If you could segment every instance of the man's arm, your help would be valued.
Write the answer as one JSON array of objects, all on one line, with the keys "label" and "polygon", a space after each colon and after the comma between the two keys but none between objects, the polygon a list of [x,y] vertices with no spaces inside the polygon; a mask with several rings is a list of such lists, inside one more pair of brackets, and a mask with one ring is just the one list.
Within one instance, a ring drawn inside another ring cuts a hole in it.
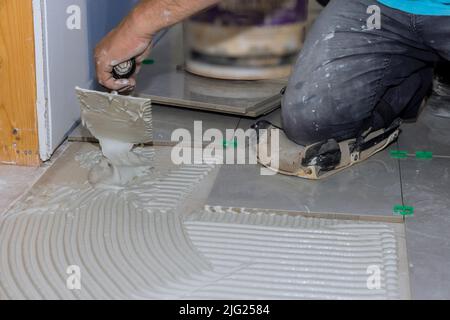
[{"label": "man's arm", "polygon": [[98,80],[101,85],[112,90],[121,91],[127,91],[133,89],[136,84],[135,78],[117,80],[113,78],[112,73],[113,67],[121,63],[129,60],[135,57],[138,66],[137,70],[139,70],[144,59],[148,56],[153,35],[160,30],[173,25],[198,12],[220,1],[220,0],[142,0],[119,25],[108,34],[97,46],[95,50],[95,56],[97,75]]}]

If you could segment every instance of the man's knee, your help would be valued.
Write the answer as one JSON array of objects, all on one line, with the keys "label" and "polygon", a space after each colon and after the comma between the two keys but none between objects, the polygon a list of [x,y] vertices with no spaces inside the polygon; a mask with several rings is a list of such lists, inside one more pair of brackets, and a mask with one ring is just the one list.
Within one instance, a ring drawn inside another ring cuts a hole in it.
[{"label": "man's knee", "polygon": [[287,91],[282,103],[282,113],[283,129],[289,138],[298,144],[307,145],[320,141],[324,134],[324,126],[327,121],[326,116],[322,110],[318,110],[320,106],[318,103],[320,98],[315,95],[308,95],[300,90],[296,96],[289,95]]},{"label": "man's knee", "polygon": [[351,104],[337,101],[330,91],[324,90],[320,88],[308,88],[310,85],[287,90],[282,102],[282,114],[283,128],[288,137],[293,141],[301,145],[309,145],[314,143],[331,139],[342,140],[354,137],[360,125],[360,120],[352,119]]}]

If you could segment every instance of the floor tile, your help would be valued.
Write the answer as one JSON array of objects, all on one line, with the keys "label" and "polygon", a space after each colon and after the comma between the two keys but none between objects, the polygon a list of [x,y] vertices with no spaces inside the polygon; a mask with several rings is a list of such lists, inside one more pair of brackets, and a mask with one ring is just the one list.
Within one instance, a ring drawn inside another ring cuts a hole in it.
[{"label": "floor tile", "polygon": [[197,111],[165,106],[157,105],[153,107],[153,121],[154,137],[155,141],[171,141],[171,136],[174,130],[182,128],[188,130],[192,135],[194,132],[194,121],[202,121],[203,132],[208,129],[215,128],[219,130],[224,134],[228,128],[234,130],[238,125],[240,118],[238,117],[214,113]]},{"label": "floor tile", "polygon": [[257,165],[224,165],[221,169],[208,201],[209,205],[286,210],[323,213],[336,213],[381,216],[392,216],[392,209],[394,205],[401,204],[401,194],[398,161],[390,158],[388,151],[384,151],[361,164],[352,167],[322,181],[311,181],[298,178],[280,175],[270,176],[261,176],[260,171],[261,167]]},{"label": "floor tile", "polygon": [[421,161],[414,159],[400,161],[403,188],[404,204],[415,208],[415,216],[406,219],[406,235],[408,255],[410,266],[411,285],[413,298],[418,299],[450,299],[450,187],[450,159],[436,159],[425,161]]},{"label": "floor tile", "polygon": [[182,47],[183,31],[180,25],[172,28],[169,32],[153,50],[150,57],[154,63],[149,65],[144,65],[138,76],[138,83],[135,94],[152,98],[153,102],[169,105],[174,105],[182,107],[219,112],[224,112],[241,116],[255,117],[276,108],[280,105],[281,96],[280,91],[286,84],[287,80],[234,81],[215,79],[193,75],[182,68],[185,59],[183,55],[184,51]]},{"label": "floor tile", "polygon": [[426,108],[419,117],[418,121],[414,123],[406,123],[402,125],[402,132],[399,139],[399,147],[411,154],[415,154],[416,151],[432,151],[435,155],[446,156],[450,156],[450,119],[434,116],[429,108]]}]

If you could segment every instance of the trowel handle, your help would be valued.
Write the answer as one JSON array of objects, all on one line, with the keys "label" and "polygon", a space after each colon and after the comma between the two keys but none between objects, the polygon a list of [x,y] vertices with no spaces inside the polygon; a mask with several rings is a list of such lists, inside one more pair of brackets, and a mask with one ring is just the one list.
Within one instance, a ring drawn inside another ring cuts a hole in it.
[{"label": "trowel handle", "polygon": [[[135,58],[134,58],[130,60],[122,63],[114,67],[112,73],[113,77],[118,80],[121,79],[127,79],[129,78],[135,73],[136,69],[136,62]],[[167,32],[168,32],[169,28],[162,30],[155,35],[152,42],[151,47],[155,47],[158,43],[164,36]]]},{"label": "trowel handle", "polygon": [[136,69],[136,62],[135,58],[134,58],[130,60],[122,63],[118,65],[113,68],[112,73],[113,77],[117,80],[122,79],[127,79],[129,78],[135,73]]}]

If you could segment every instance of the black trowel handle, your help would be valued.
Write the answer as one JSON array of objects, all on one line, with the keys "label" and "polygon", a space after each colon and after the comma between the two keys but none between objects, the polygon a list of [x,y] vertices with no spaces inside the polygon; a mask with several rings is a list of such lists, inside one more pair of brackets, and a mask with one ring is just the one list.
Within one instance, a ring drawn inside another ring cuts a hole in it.
[{"label": "black trowel handle", "polygon": [[[118,80],[121,79],[128,79],[134,74],[136,70],[136,62],[135,58],[132,59],[126,62],[124,62],[118,65],[113,68],[112,73],[113,77]],[[159,33],[157,33],[153,39],[151,46],[155,47],[158,43],[164,36],[167,32],[168,32],[169,28],[161,30]]]},{"label": "black trowel handle", "polygon": [[113,77],[118,80],[121,79],[127,79],[129,78],[135,73],[136,69],[136,61],[134,58],[130,60],[122,63],[118,65],[113,68],[112,73]]}]

